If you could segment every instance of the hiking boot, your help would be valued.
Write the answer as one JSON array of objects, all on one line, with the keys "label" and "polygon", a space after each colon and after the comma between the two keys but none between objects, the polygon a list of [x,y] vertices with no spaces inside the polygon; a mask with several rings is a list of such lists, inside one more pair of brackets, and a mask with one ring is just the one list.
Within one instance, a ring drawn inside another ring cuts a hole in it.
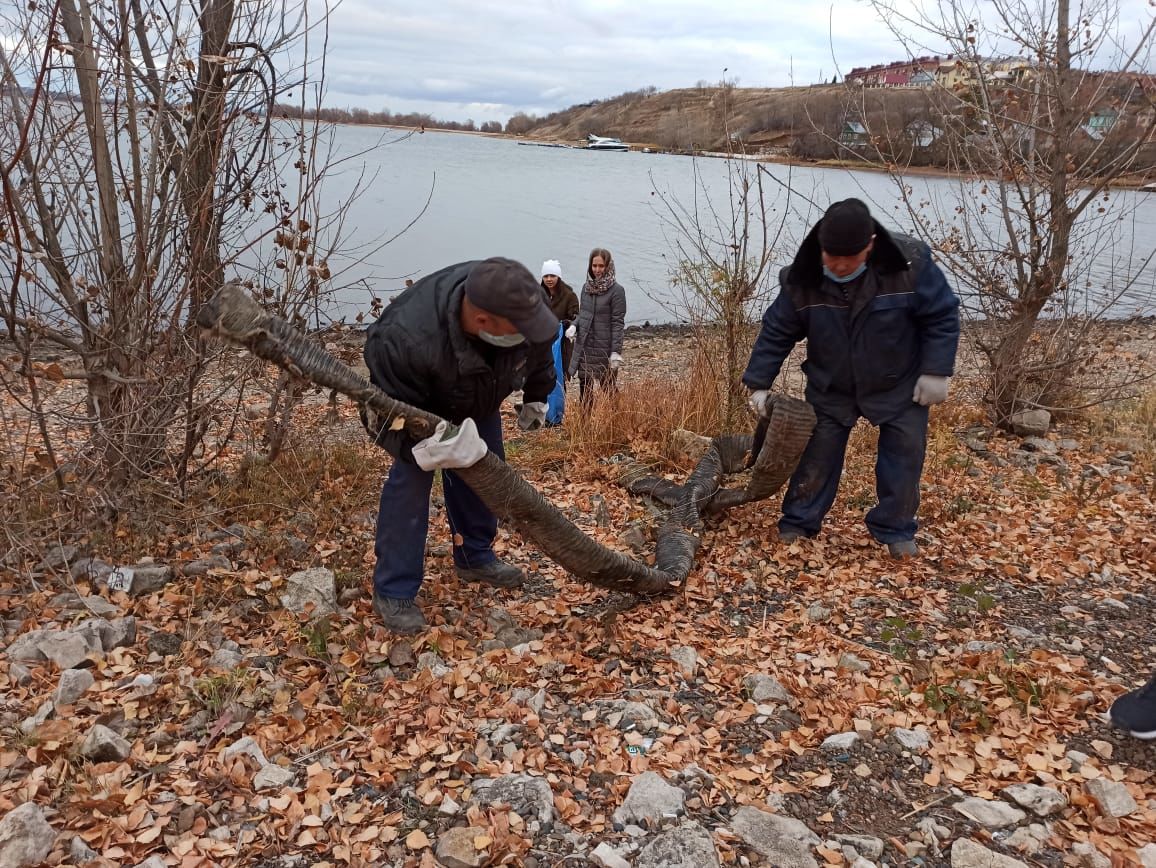
[{"label": "hiking boot", "polygon": [[896,542],[888,543],[887,548],[891,557],[895,559],[915,558],[918,554],[918,547],[914,540],[902,540]]},{"label": "hiking boot", "polygon": [[500,588],[516,588],[522,586],[525,580],[525,576],[522,570],[499,560],[495,560],[480,567],[470,568],[455,566],[455,570],[459,578],[468,582],[477,582]]},{"label": "hiking boot", "polygon": [[394,633],[410,635],[421,632],[429,625],[413,599],[401,599],[380,597],[375,592],[373,596],[373,608],[381,618],[385,626]]},{"label": "hiking boot", "polygon": [[783,543],[790,544],[807,538],[806,534],[799,530],[791,528],[778,530],[778,540]]},{"label": "hiking boot", "polygon": [[1109,711],[1110,720],[1114,726],[1129,731],[1131,735],[1139,739],[1148,740],[1156,739],[1156,674],[1150,681],[1142,687],[1124,694],[1115,700]]}]

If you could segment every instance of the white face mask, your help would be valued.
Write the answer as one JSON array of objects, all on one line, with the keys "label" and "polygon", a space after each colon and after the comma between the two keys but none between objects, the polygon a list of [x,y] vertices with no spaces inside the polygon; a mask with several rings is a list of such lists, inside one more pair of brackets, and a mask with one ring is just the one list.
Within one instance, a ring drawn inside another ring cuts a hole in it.
[{"label": "white face mask", "polygon": [[508,348],[516,346],[522,343],[525,339],[523,335],[519,333],[507,335],[494,335],[484,331],[479,331],[478,337],[487,343],[497,347]]}]

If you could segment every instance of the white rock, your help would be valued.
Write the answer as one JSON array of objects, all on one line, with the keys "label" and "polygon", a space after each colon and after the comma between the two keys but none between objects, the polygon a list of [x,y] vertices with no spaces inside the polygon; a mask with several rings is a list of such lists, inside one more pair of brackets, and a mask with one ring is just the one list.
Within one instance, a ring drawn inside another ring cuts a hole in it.
[{"label": "white rock", "polygon": [[45,656],[63,670],[76,668],[87,659],[91,649],[89,644],[84,637],[72,632],[58,632],[49,633],[43,637],[39,643],[39,649]]},{"label": "white rock", "polygon": [[227,760],[239,754],[246,755],[255,761],[257,765],[263,767],[269,764],[261,748],[252,737],[244,737],[223,749],[221,756],[222,760]]},{"label": "white rock", "polygon": [[930,736],[926,731],[901,728],[894,728],[893,733],[895,739],[901,746],[907,750],[915,752],[926,750],[930,745]]},{"label": "white rock", "polygon": [[54,705],[58,708],[72,705],[96,682],[90,670],[84,669],[69,669],[62,672],[54,698]]},{"label": "white rock", "polygon": [[485,805],[504,803],[525,819],[539,821],[543,827],[552,827],[555,817],[552,789],[545,779],[524,774],[509,774],[496,779],[475,779],[472,785],[472,804]]},{"label": "white rock", "polygon": [[78,834],[71,839],[69,853],[73,862],[77,864],[83,864],[94,860],[98,858],[99,854],[88,845]]},{"label": "white rock", "polygon": [[1148,843],[1137,850],[1137,855],[1143,868],[1156,868],[1156,843]]},{"label": "white rock", "polygon": [[0,822],[0,866],[15,868],[36,865],[44,861],[52,849],[56,835],[55,831],[45,818],[40,807],[33,802],[25,802],[4,815]]},{"label": "white rock", "polygon": [[1112,860],[1099,852],[1094,845],[1088,842],[1081,842],[1072,845],[1072,854],[1080,859],[1077,864],[1083,868],[1112,868]]},{"label": "white rock", "polygon": [[1027,815],[1022,811],[1003,802],[994,801],[972,797],[961,800],[953,806],[956,811],[989,829],[997,829],[1017,824],[1025,819]]},{"label": "white rock", "polygon": [[967,838],[958,838],[953,843],[950,853],[951,860],[950,864],[951,868],[1030,868],[1024,862],[992,851]]},{"label": "white rock", "polygon": [[822,842],[804,823],[795,819],[765,812],[750,806],[743,806],[736,811],[731,820],[731,828],[743,841],[780,868],[819,868],[812,854],[812,847]]},{"label": "white rock", "polygon": [[326,568],[314,568],[293,573],[287,580],[285,590],[280,599],[285,608],[296,613],[303,613],[309,603],[313,604],[312,617],[317,618],[324,617],[337,611],[338,605],[334,572]]},{"label": "white rock", "polygon": [[1027,855],[1034,855],[1042,849],[1049,835],[1048,830],[1040,824],[1031,824],[1030,826],[1017,828],[1005,841],[1006,845]]},{"label": "white rock", "polygon": [[438,812],[448,816],[456,816],[461,810],[461,806],[450,795],[445,795],[438,807]]},{"label": "white rock", "polygon": [[587,857],[591,862],[604,868],[631,868],[630,862],[624,858],[611,846],[605,842],[601,842]]},{"label": "white rock", "polygon": [[837,834],[833,837],[838,843],[852,847],[858,855],[870,859],[878,859],[882,856],[885,844],[881,839],[873,836]]},{"label": "white rock", "polygon": [[1000,793],[1038,816],[1045,817],[1063,809],[1068,803],[1067,797],[1061,792],[1051,788],[1024,783],[1008,786]]},{"label": "white rock", "polygon": [[254,789],[259,791],[269,789],[279,790],[291,783],[296,776],[293,770],[274,763],[270,763],[261,767],[254,776],[253,781]]},{"label": "white rock", "polygon": [[473,842],[481,834],[482,830],[468,827],[455,827],[447,830],[437,837],[436,854],[438,862],[446,868],[480,868],[489,861],[489,853],[484,849],[480,851],[476,849]]},{"label": "white rock", "polygon": [[693,647],[687,646],[677,646],[671,649],[669,656],[678,666],[683,675],[688,679],[694,678],[697,673],[699,662],[697,652]]},{"label": "white rock", "polygon": [[661,776],[654,772],[644,772],[634,779],[623,803],[613,814],[614,822],[625,824],[645,820],[656,823],[666,816],[681,816],[685,809],[685,793],[680,787],[672,786]]},{"label": "white rock", "polygon": [[1094,800],[1102,813],[1110,817],[1122,818],[1136,811],[1138,806],[1125,784],[1100,778],[1085,783],[1085,790]]},{"label": "white rock", "polygon": [[641,850],[635,862],[635,868],[719,868],[720,862],[711,834],[694,822],[684,822],[681,826],[659,834]]},{"label": "white rock", "polygon": [[218,648],[209,658],[207,665],[211,668],[229,672],[237,668],[243,662],[243,656],[237,651],[227,648]]},{"label": "white rock", "polygon": [[856,732],[846,732],[832,735],[827,737],[821,744],[821,748],[826,751],[840,751],[849,750],[855,746],[860,740],[860,735]]},{"label": "white rock", "polygon": [[774,702],[792,705],[795,701],[794,697],[777,679],[762,673],[752,673],[743,679],[744,688],[749,692],[751,698],[755,703]]}]

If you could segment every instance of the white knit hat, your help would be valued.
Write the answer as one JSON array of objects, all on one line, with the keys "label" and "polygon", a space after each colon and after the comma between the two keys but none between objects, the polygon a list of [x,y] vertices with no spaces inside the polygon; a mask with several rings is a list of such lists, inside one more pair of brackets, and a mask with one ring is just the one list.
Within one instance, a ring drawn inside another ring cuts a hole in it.
[{"label": "white knit hat", "polygon": [[562,275],[560,263],[558,260],[554,260],[545,260],[542,265],[541,274],[542,277],[553,275],[561,279]]}]

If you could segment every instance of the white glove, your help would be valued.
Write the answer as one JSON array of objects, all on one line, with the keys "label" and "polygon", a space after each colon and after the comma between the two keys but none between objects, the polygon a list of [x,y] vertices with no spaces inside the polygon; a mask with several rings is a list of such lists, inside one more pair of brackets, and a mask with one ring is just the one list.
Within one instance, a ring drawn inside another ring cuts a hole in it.
[{"label": "white glove", "polygon": [[474,420],[468,418],[455,430],[444,421],[437,425],[434,435],[418,442],[412,450],[415,461],[423,470],[450,469],[469,467],[477,463],[486,455],[488,448],[478,432]]},{"label": "white glove", "polygon": [[521,430],[531,430],[539,427],[544,426],[547,409],[547,404],[542,402],[528,402],[523,405],[519,414],[518,425]]},{"label": "white glove", "polygon": [[948,378],[943,376],[929,375],[925,374],[919,377],[915,386],[912,401],[923,406],[929,406],[944,402],[948,396]]},{"label": "white glove", "polygon": [[617,371],[620,367],[623,361],[623,357],[618,353],[611,353],[609,357],[609,366],[612,371]]},{"label": "white glove", "polygon": [[771,393],[770,390],[753,390],[749,396],[748,403],[753,412],[760,418],[766,415],[768,401]]},{"label": "white glove", "polygon": [[577,331],[576,324],[571,323],[564,333],[565,338],[572,341],[576,338]]}]

